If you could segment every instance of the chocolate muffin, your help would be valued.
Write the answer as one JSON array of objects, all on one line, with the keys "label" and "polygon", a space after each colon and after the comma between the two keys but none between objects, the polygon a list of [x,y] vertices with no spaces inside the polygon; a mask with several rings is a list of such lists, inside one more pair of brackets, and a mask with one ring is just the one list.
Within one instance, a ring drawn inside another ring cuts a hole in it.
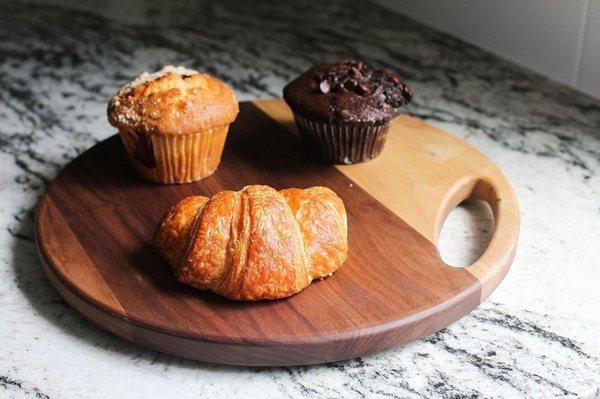
[{"label": "chocolate muffin", "polygon": [[312,68],[299,76],[285,87],[283,93],[285,100],[292,110],[297,125],[307,149],[314,155],[322,160],[330,163],[347,164],[362,162],[376,157],[381,151],[385,142],[390,121],[402,112],[402,107],[411,101],[413,94],[411,89],[400,77],[386,70],[370,67],[359,61],[349,60],[331,64],[322,64]]}]

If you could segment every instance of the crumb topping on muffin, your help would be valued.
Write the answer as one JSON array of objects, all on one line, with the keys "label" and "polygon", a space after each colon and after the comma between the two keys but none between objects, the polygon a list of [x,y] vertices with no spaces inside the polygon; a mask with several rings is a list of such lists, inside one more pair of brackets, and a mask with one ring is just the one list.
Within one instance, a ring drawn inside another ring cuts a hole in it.
[{"label": "crumb topping on muffin", "polygon": [[359,61],[349,60],[331,64],[321,64],[307,71],[291,82],[284,89],[284,98],[294,112],[305,118],[343,123],[351,122],[386,123],[400,113],[402,107],[410,102],[413,96],[411,88],[397,75],[384,69],[370,67]]},{"label": "crumb topping on muffin", "polygon": [[181,66],[176,66],[168,65],[159,71],[152,73],[146,71],[137,77],[130,83],[124,86],[121,90],[125,89],[127,90],[133,88],[150,81],[164,76],[168,74],[176,74],[182,76],[189,76],[200,73],[198,71],[186,68]]},{"label": "crumb topping on muffin", "polygon": [[130,83],[120,88],[110,102],[107,110],[110,123],[119,129],[134,130],[139,133],[162,134],[174,135],[181,134],[189,134],[229,124],[234,120],[238,112],[238,103],[232,90],[221,81],[206,74],[182,67],[166,66],[161,70],[152,74],[144,72]]}]

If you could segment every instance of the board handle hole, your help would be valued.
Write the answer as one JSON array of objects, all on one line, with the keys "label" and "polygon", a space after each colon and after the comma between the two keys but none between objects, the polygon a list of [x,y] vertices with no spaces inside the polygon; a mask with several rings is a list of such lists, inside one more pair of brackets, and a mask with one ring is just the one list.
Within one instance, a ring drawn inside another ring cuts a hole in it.
[{"label": "board handle hole", "polygon": [[458,181],[448,193],[437,219],[437,235],[436,239],[438,255],[446,265],[453,267],[467,267],[473,265],[483,256],[493,239],[497,222],[500,200],[495,187],[488,179],[468,177]]},{"label": "board handle hole", "polygon": [[469,266],[476,262],[483,254],[487,248],[493,236],[495,225],[493,212],[489,204],[485,201],[478,199],[467,199],[462,202],[450,212],[444,223],[439,236],[438,243],[438,249],[441,259],[448,265],[454,267],[464,267]]}]

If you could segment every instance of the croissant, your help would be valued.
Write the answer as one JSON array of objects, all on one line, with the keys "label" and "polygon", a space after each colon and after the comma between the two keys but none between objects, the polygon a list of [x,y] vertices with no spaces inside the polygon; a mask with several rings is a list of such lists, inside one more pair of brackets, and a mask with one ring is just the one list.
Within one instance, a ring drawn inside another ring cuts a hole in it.
[{"label": "croissant", "polygon": [[222,191],[209,198],[202,196],[193,196],[184,199],[169,209],[158,227],[155,244],[162,257],[168,262],[177,278],[181,282],[203,290],[207,289],[234,300],[250,300],[273,299],[287,297],[307,287],[313,279],[329,276],[341,266],[347,255],[347,220],[343,201],[331,190],[324,187],[314,187],[306,189],[286,189],[279,192],[270,187],[261,185],[250,185],[239,191]]}]

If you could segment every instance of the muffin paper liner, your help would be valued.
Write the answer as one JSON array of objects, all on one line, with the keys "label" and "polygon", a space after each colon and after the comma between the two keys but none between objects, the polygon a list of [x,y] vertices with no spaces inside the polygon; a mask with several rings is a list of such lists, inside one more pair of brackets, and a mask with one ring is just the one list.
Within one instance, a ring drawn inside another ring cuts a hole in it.
[{"label": "muffin paper liner", "polygon": [[328,163],[343,164],[352,164],[366,161],[375,158],[382,150],[387,137],[389,123],[380,125],[372,125],[360,123],[339,125],[314,121],[294,115],[296,123],[303,141],[309,152],[314,156]]},{"label": "muffin paper liner", "polygon": [[219,165],[229,126],[226,125],[192,134],[182,135],[164,135],[141,133],[134,131],[120,131],[121,138],[135,168],[144,179],[159,183],[186,183],[199,180],[212,174]]}]

